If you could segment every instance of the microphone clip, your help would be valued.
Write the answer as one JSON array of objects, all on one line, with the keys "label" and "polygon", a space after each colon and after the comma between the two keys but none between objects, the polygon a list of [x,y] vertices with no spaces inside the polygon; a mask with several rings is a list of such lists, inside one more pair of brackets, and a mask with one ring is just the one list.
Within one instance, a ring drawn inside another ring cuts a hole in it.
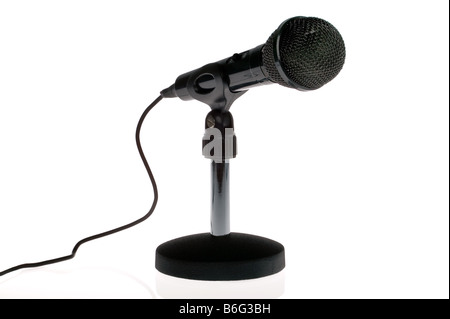
[{"label": "microphone clip", "polygon": [[224,70],[226,61],[218,61],[220,62],[211,63],[192,71],[179,76],[173,86],[163,91],[164,92],[168,90],[175,92],[176,96],[183,100],[190,100],[195,99],[208,105],[213,110],[228,111],[234,101],[246,92],[247,90],[235,92],[231,91],[226,74]]}]

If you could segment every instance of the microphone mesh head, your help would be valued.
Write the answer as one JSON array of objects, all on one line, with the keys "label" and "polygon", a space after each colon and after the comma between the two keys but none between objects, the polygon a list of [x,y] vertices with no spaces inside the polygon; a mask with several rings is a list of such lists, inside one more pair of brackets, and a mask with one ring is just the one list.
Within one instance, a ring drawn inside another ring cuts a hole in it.
[{"label": "microphone mesh head", "polygon": [[318,18],[310,17],[295,17],[285,21],[270,37],[267,41],[262,51],[263,65],[266,69],[270,80],[287,87],[303,90],[313,90],[319,88],[330,81],[339,73],[343,66],[345,59],[345,46],[341,36],[335,27],[326,21]]}]

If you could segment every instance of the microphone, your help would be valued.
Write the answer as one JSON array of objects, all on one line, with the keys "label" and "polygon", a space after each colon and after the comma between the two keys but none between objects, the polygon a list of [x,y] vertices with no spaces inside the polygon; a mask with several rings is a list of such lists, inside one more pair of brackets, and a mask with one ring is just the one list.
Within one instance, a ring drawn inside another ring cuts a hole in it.
[{"label": "microphone", "polygon": [[226,91],[233,93],[240,93],[233,100],[238,97],[250,88],[266,84],[277,83],[283,86],[303,91],[315,90],[321,87],[336,77],[344,65],[345,57],[345,47],[343,39],[337,29],[330,23],[320,18],[298,16],[286,20],[276,29],[265,43],[249,50],[183,74],[178,77],[173,85],[161,92],[162,97],[178,97],[183,100],[197,99],[210,105],[214,104],[209,97],[215,90]]}]

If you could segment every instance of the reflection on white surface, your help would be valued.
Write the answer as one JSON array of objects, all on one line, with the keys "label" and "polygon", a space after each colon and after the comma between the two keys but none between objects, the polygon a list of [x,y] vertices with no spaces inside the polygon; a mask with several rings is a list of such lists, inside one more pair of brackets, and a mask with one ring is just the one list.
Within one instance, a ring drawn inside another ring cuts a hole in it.
[{"label": "reflection on white surface", "polygon": [[0,279],[0,299],[70,299],[81,298],[85,299],[104,298],[118,299],[133,298],[144,298],[149,299],[156,297],[153,291],[146,283],[130,274],[120,270],[107,267],[84,267],[71,270],[50,270],[45,268],[22,270],[11,276]]},{"label": "reflection on white surface", "polygon": [[173,277],[157,272],[156,279],[156,288],[158,295],[163,298],[176,299],[222,299],[272,299],[281,297],[284,292],[285,274],[284,270],[276,274],[256,279],[233,281],[209,281],[191,280]]},{"label": "reflection on white surface", "polygon": [[[37,269],[26,269],[2,278],[0,282],[0,299],[75,299],[79,298],[86,299],[152,299],[157,298],[156,294],[146,282],[124,271],[107,267],[84,267],[67,270],[43,268]],[[285,277],[285,270],[274,275],[256,279],[235,281],[208,281],[190,280],[168,276],[156,271],[156,288],[158,296],[163,298],[196,299],[272,299],[281,297],[284,293]]]}]

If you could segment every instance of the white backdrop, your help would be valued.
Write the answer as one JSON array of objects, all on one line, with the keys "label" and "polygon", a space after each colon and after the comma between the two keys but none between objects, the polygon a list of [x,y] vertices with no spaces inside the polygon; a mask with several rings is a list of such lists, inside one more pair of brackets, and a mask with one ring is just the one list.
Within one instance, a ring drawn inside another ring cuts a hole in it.
[{"label": "white backdrop", "polygon": [[[264,43],[283,20],[296,15],[320,17],[332,23],[342,33],[348,54],[342,72],[325,87],[307,94],[275,85],[252,89],[232,106],[239,149],[238,157],[231,162],[232,230],[265,236],[283,243],[286,249],[285,290],[281,298],[449,298],[449,3],[445,1],[271,1],[214,1],[0,1],[0,270],[19,264],[67,255],[79,239],[132,221],[147,213],[153,198],[151,186],[134,144],[134,129],[141,113],[152,100],[180,74]],[[124,232],[83,245],[74,260],[37,269],[19,271],[0,278],[0,298],[86,297],[101,298],[160,298],[155,286],[154,251],[160,243],[180,236],[209,231],[209,162],[200,155],[204,121],[209,107],[196,101],[165,100],[151,112],[142,130],[143,146],[159,186],[160,200],[154,215],[146,222]]]}]

